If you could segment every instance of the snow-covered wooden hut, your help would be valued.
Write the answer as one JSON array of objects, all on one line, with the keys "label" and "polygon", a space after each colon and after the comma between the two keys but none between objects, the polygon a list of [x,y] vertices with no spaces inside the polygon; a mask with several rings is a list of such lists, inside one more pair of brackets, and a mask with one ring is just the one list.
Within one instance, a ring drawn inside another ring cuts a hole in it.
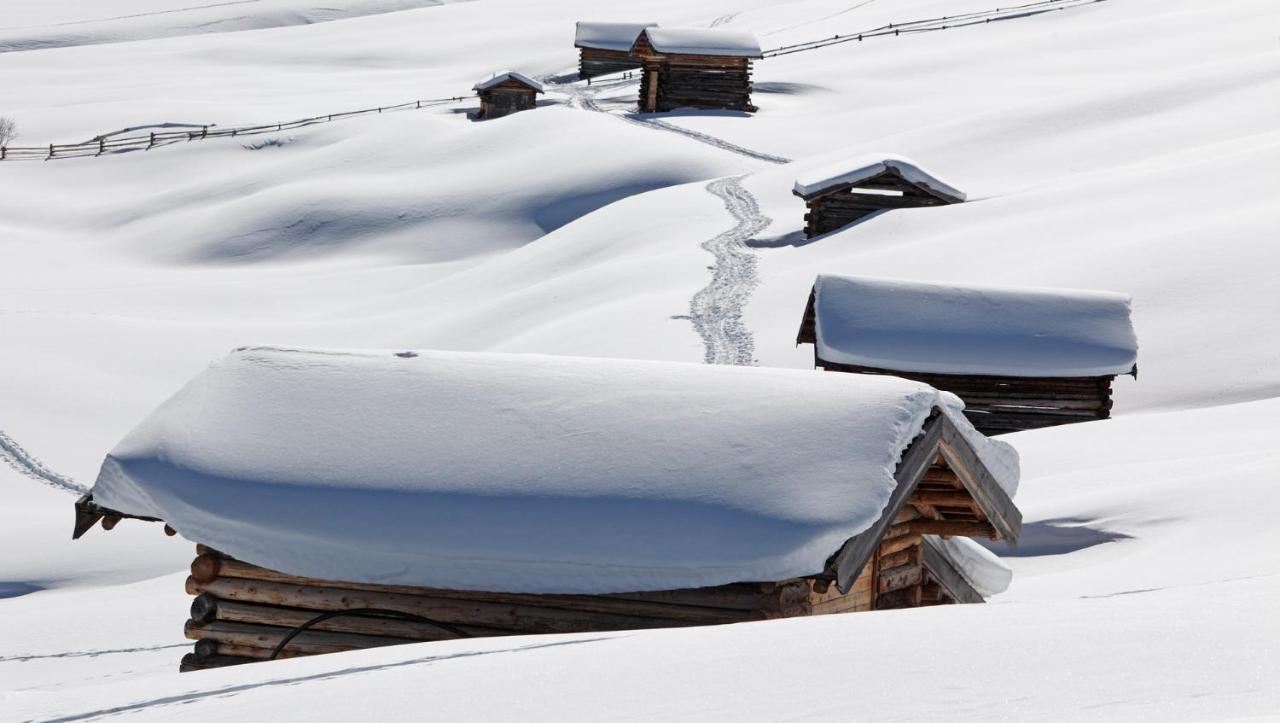
[{"label": "snow-covered wooden hut", "polygon": [[1137,342],[1130,315],[1131,299],[1127,295],[1103,292],[939,284],[821,274],[814,283],[799,329],[797,344],[814,344],[815,367],[831,371],[896,376],[923,382],[957,395],[965,402],[965,414],[980,432],[994,434],[1109,418],[1112,407],[1112,383],[1117,375],[1136,374]]},{"label": "snow-covered wooden hut", "polygon": [[916,163],[901,157],[877,155],[856,157],[825,165],[804,173],[796,179],[792,193],[805,201],[808,211],[804,216],[806,236],[810,238],[833,231],[885,210],[961,203],[966,200],[966,194],[940,178],[925,171]]},{"label": "snow-covered wooden hut", "polygon": [[658,25],[653,22],[592,22],[580,21],[576,25],[575,46],[580,52],[579,79],[586,79],[627,70],[640,69],[642,61],[630,51],[643,30]]},{"label": "snow-covered wooden hut", "polygon": [[643,30],[632,46],[631,53],[642,61],[643,69],[641,80],[639,106],[641,112],[664,112],[684,107],[707,109],[725,109],[752,112],[758,109],[751,103],[751,82],[752,60],[763,57],[759,41],[749,32],[724,29],[647,27]]},{"label": "snow-covered wooden hut", "polygon": [[536,105],[536,96],[544,92],[544,86],[539,82],[519,72],[507,70],[496,73],[486,80],[473,86],[480,100],[480,109],[476,117],[480,119],[490,119],[497,118],[521,111],[533,109]]},{"label": "snow-covered wooden hut", "polygon": [[76,504],[78,535],[102,519],[137,517],[161,520],[199,547],[185,587],[195,597],[185,633],[197,642],[183,669],[446,638],[701,625],[980,600],[1008,584],[1010,571],[968,536],[1016,541],[1021,517],[1011,500],[1018,480],[1018,457],[1009,445],[983,437],[964,419],[954,398],[907,380],[783,370],[650,362],[442,352],[364,352],[247,348],[213,364],[128,434],[105,459],[93,490]]}]

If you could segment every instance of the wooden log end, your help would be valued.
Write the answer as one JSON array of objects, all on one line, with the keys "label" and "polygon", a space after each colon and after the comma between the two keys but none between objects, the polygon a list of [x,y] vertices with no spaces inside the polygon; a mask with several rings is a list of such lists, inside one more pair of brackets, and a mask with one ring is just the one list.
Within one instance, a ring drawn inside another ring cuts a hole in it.
[{"label": "wooden log end", "polygon": [[217,555],[210,553],[205,553],[197,556],[192,562],[190,568],[190,573],[192,578],[199,582],[204,583],[210,582],[219,577],[222,565],[221,560]]}]

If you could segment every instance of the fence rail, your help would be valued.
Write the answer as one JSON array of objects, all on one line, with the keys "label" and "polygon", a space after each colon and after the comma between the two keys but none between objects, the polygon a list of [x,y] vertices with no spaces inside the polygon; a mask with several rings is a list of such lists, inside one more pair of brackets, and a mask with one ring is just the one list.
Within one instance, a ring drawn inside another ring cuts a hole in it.
[{"label": "fence rail", "polygon": [[956,15],[923,19],[900,23],[891,23],[859,32],[839,34],[821,39],[768,49],[763,52],[763,58],[769,58],[815,50],[849,42],[857,42],[877,37],[896,36],[944,30],[1021,18],[1098,3],[1106,0],[1037,0],[1028,3]]},{"label": "fence rail", "polygon": [[179,130],[160,131],[137,135],[104,135],[87,142],[68,144],[51,144],[44,146],[0,147],[0,161],[21,160],[43,160],[101,155],[107,153],[134,150],[144,150],[160,146],[209,138],[249,136],[299,128],[364,115],[419,109],[459,103],[468,99],[462,96],[417,100],[399,104],[316,116],[288,121],[251,126],[221,127],[208,125]]}]

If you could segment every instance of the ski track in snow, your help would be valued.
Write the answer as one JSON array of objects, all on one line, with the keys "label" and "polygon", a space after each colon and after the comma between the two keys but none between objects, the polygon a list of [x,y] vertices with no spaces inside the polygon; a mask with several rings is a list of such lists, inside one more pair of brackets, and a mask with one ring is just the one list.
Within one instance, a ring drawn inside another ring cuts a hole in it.
[{"label": "ski track in snow", "polygon": [[711,282],[691,299],[689,317],[705,346],[705,364],[754,365],[754,339],[742,320],[743,310],[758,282],[756,256],[744,245],[746,241],[769,226],[772,220],[761,214],[756,200],[741,184],[742,176],[719,179],[707,185],[707,191],[721,199],[736,222],[732,228],[703,243],[702,247],[715,257]]},{"label": "ski track in snow", "polygon": [[52,487],[75,494],[84,494],[88,489],[71,479],[50,469],[29,453],[11,437],[4,432],[0,430],[0,457],[10,466],[20,473],[38,480]]},{"label": "ski track in snow", "polygon": [[[630,114],[625,115],[611,112],[601,107],[595,100],[596,88],[571,83],[561,84],[544,78],[549,88],[561,91],[567,96],[570,107],[603,113],[640,126],[676,133],[723,150],[754,159],[777,164],[790,163],[792,159],[747,148],[717,137],[688,129],[660,120],[649,118],[643,118]],[[635,81],[614,81],[605,83],[606,86],[630,83]]]}]

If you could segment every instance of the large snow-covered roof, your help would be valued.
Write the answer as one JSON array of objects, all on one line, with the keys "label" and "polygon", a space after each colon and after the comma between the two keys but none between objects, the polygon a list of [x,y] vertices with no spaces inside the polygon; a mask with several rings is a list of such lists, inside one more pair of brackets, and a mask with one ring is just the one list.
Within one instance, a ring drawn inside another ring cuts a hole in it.
[{"label": "large snow-covered roof", "polygon": [[653,49],[661,53],[726,56],[735,56],[757,58],[762,56],[761,46],[755,35],[749,32],[717,28],[650,27],[644,30]]},{"label": "large snow-covered roof", "polygon": [[1137,343],[1130,316],[1131,299],[1126,295],[1106,292],[940,284],[851,276],[819,275],[814,286],[815,338],[820,359],[841,364],[911,372],[1047,377],[1089,377],[1129,373],[1136,363]]},{"label": "large snow-covered roof", "polygon": [[625,52],[630,51],[641,32],[646,28],[657,26],[655,22],[596,22],[580,21],[576,23],[575,47],[582,47]]},{"label": "large snow-covered roof", "polygon": [[488,89],[498,85],[508,80],[514,80],[527,85],[533,88],[538,92],[544,92],[544,88],[543,84],[521,73],[511,70],[503,70],[495,73],[488,79],[474,85],[473,90],[480,91]]},{"label": "large snow-covered roof", "polygon": [[[705,586],[737,581],[784,579],[819,572],[840,545],[878,520],[892,492],[897,461],[937,406],[964,425],[953,398],[923,384],[887,377],[672,363],[444,352],[363,352],[246,348],[213,364],[155,411],[106,457],[93,492],[97,503],[124,513],[162,518],[185,536],[262,566],[317,578],[505,591],[598,593]],[[1015,456],[1007,445],[986,439],[977,452],[988,457]]]},{"label": "large snow-covered roof", "polygon": [[966,194],[940,178],[923,170],[918,164],[904,157],[884,154],[871,154],[838,160],[801,173],[795,180],[794,193],[803,197],[808,197],[829,189],[849,184],[856,184],[891,170],[896,171],[906,180],[955,201],[966,200]]}]

